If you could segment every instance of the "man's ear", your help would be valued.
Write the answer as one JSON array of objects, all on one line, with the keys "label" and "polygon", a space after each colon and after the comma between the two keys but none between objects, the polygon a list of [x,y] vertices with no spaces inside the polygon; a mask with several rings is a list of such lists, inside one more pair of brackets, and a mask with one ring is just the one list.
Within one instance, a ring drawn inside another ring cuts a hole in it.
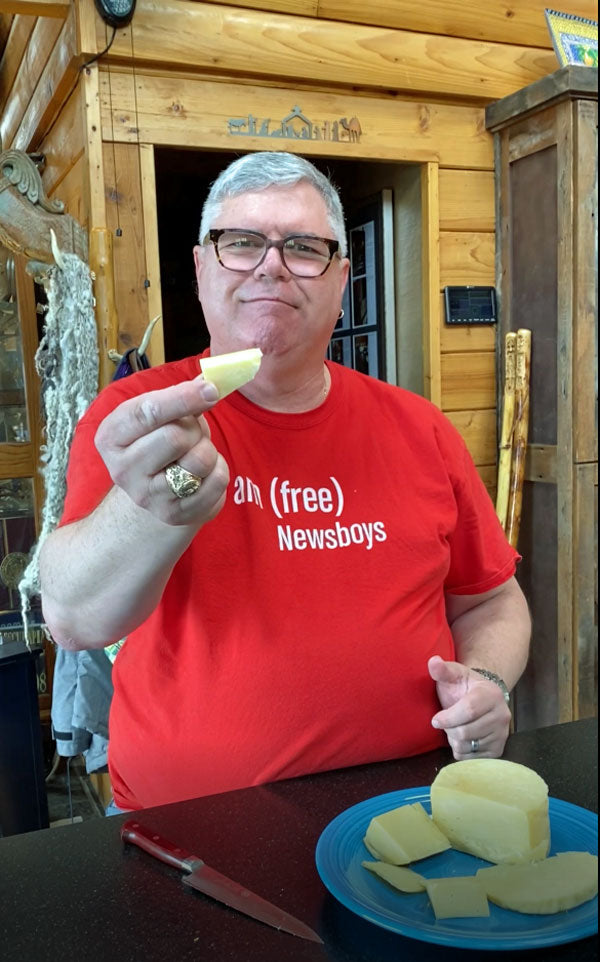
[{"label": "man's ear", "polygon": [[203,259],[202,257],[203,249],[199,244],[193,247],[193,252],[195,267],[196,278],[198,279],[203,265]]},{"label": "man's ear", "polygon": [[342,259],[341,260],[341,271],[343,280],[342,287],[342,295],[346,286],[348,279],[350,268],[350,261],[347,257]]}]

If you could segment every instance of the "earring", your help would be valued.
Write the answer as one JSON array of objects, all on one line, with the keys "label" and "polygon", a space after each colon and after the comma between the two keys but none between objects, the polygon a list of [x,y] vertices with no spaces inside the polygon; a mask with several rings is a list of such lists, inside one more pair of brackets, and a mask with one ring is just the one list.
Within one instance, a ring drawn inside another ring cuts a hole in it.
[{"label": "earring", "polygon": [[342,319],[344,316],[344,312],[343,308],[341,308],[337,319],[338,321]]}]

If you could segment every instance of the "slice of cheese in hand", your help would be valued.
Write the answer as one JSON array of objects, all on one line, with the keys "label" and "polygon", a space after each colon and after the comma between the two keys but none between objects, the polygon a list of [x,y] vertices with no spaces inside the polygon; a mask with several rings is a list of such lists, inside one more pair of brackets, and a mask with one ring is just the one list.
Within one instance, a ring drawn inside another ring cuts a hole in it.
[{"label": "slice of cheese in hand", "polygon": [[431,803],[433,820],[455,848],[495,863],[515,863],[532,862],[545,858],[549,850],[550,832],[548,809],[548,788],[543,779],[528,767],[501,759],[480,758],[452,763],[441,769],[431,786]]},{"label": "slice of cheese in hand", "polygon": [[434,823],[420,803],[414,803],[399,807],[372,818],[367,830],[364,842],[369,851],[377,858],[394,865],[404,865],[430,856],[450,848],[449,841]]},{"label": "slice of cheese in hand", "polygon": [[478,870],[476,876],[487,894],[489,900],[504,908],[528,914],[552,914],[573,908],[593,898],[598,893],[598,857],[587,852],[565,852],[533,864],[497,865]]},{"label": "slice of cheese in hand", "polygon": [[415,893],[425,891],[426,886],[426,882],[425,878],[412,870],[408,868],[379,861],[365,861],[361,863],[363,867],[377,875],[395,888],[405,893]]},{"label": "slice of cheese in hand", "polygon": [[489,906],[484,888],[476,876],[466,876],[462,877],[449,877],[426,880],[426,888],[436,919],[467,917],[482,917],[489,916]]},{"label": "slice of cheese in hand", "polygon": [[200,367],[205,380],[215,385],[221,399],[253,379],[259,369],[262,357],[262,352],[258,347],[214,356],[210,356],[200,359]]}]

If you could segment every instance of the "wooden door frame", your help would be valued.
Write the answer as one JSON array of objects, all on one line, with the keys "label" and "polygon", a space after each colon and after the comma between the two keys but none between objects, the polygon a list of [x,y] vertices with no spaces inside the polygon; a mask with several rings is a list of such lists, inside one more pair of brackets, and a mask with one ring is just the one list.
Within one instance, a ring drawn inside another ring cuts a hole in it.
[{"label": "wooden door frame", "polygon": [[[441,407],[441,348],[440,341],[441,319],[439,200],[439,163],[424,159],[418,164],[421,172],[421,215],[422,235],[421,250],[423,327],[422,331],[424,396]],[[162,307],[155,167],[155,145],[142,143],[137,145],[139,152],[139,185],[131,184],[133,188],[137,187],[137,196],[133,198],[142,212],[142,219],[148,281],[144,314],[146,325],[157,315],[162,315]],[[165,362],[164,335],[161,322],[154,330],[147,353],[152,366]],[[387,157],[366,156],[353,159],[361,163],[391,162],[400,166],[407,164],[415,165],[414,159],[404,160],[400,156],[392,161]],[[336,161],[341,158],[324,150],[321,154],[311,154],[315,159]],[[194,150],[201,152],[208,149],[198,145]]]}]

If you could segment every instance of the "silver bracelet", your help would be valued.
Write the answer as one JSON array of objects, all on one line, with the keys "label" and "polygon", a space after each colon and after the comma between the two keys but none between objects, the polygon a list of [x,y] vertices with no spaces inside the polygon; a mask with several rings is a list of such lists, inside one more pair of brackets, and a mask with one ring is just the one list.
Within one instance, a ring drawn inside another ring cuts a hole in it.
[{"label": "silver bracelet", "polygon": [[506,684],[502,678],[493,672],[482,668],[471,668],[471,670],[476,672],[486,679],[493,682],[501,689],[504,698],[507,704],[510,705],[510,693]]}]

